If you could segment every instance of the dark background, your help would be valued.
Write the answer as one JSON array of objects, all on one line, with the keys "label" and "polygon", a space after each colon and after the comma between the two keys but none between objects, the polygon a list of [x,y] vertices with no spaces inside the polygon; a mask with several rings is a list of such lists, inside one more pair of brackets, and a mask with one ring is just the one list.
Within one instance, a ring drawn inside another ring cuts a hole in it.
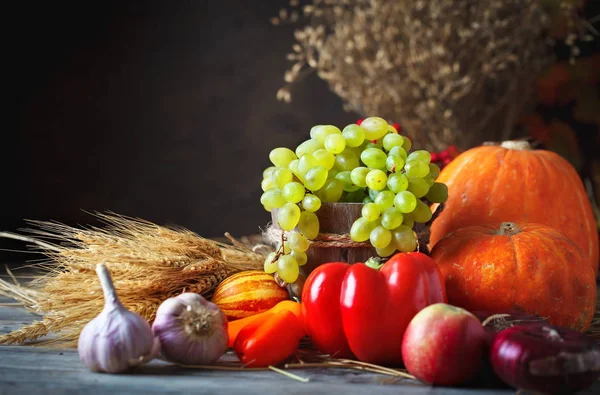
[{"label": "dark background", "polygon": [[[4,13],[7,44],[3,58],[11,71],[5,75],[9,91],[0,162],[2,168],[0,230],[16,230],[27,225],[23,219],[55,220],[72,225],[94,223],[94,218],[84,211],[111,211],[160,223],[182,225],[206,237],[222,236],[225,231],[239,236],[258,232],[271,218],[259,203],[262,170],[269,165],[268,152],[279,145],[293,147],[308,137],[310,127],[319,123],[347,124],[356,120],[358,115],[344,112],[340,101],[316,75],[304,80],[295,91],[291,105],[276,100],[276,91],[284,85],[283,74],[290,64],[285,58],[293,43],[293,26],[273,27],[269,21],[288,1],[190,0],[186,1],[21,2]],[[19,254],[0,252],[0,260],[18,259]],[[2,247],[24,247],[2,239]]]},{"label": "dark background", "polygon": [[[343,111],[340,99],[329,91],[325,83],[313,74],[295,88],[291,105],[276,100],[276,91],[284,84],[283,73],[292,65],[284,57],[292,49],[294,26],[272,26],[269,21],[289,0],[212,0],[142,1],[124,0],[96,2],[5,2],[2,21],[4,81],[7,97],[0,146],[0,230],[16,231],[26,226],[25,219],[54,220],[74,226],[97,223],[88,212],[107,210],[160,223],[184,226],[206,237],[217,237],[228,231],[236,236],[257,233],[271,218],[259,203],[261,172],[269,165],[268,152],[278,146],[294,147],[307,137],[311,126],[325,122],[342,126],[360,117]],[[23,260],[25,255],[0,250],[0,261]],[[23,244],[0,239],[0,249],[23,249]],[[589,16],[597,15],[600,1],[589,1]]]}]

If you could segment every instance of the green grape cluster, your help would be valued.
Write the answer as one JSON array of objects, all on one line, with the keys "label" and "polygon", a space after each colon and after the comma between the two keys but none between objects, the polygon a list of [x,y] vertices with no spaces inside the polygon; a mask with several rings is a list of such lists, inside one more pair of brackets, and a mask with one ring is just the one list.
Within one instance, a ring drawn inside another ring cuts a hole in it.
[{"label": "green grape cluster", "polygon": [[310,130],[310,138],[299,145],[294,151],[281,147],[273,149],[268,156],[273,165],[264,170],[261,185],[263,192],[260,200],[266,210],[277,209],[277,222],[283,230],[290,232],[278,250],[267,257],[264,268],[267,273],[277,273],[284,282],[293,283],[299,276],[299,267],[306,263],[306,252],[310,243],[319,233],[319,222],[316,213],[324,202],[346,202],[363,203],[361,217],[354,222],[350,231],[351,239],[358,242],[370,241],[380,256],[387,257],[398,251],[407,252],[416,250],[417,240],[413,229],[414,223],[425,223],[431,219],[432,213],[427,203],[441,203],[447,200],[447,187],[435,181],[441,169],[431,161],[431,154],[424,150],[411,151],[411,141],[399,133],[381,117],[369,117],[360,124],[350,124],[342,130],[332,125],[317,125]]}]

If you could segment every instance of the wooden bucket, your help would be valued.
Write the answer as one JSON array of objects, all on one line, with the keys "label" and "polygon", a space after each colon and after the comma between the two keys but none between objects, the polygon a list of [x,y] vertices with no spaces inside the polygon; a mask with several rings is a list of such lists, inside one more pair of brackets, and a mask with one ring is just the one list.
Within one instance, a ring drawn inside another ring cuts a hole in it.
[{"label": "wooden bucket", "polygon": [[[307,264],[303,266],[301,271],[304,275],[308,275],[312,270],[323,263],[332,262],[345,262],[349,263],[364,262],[369,258],[377,255],[376,251],[368,242],[364,243],[356,243],[351,241],[349,237],[350,230],[353,222],[361,216],[362,203],[323,203],[320,209],[315,213],[319,219],[320,227],[320,234],[316,239],[311,241],[311,247],[306,251],[308,259]],[[276,220],[277,210],[272,210],[272,217],[273,226],[279,228]],[[346,245],[342,248],[340,245]]]}]

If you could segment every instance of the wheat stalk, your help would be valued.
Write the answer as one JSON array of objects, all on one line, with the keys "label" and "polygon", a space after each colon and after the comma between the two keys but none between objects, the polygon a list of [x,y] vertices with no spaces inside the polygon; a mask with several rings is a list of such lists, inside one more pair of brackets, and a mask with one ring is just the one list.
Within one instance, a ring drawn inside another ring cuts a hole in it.
[{"label": "wheat stalk", "polygon": [[101,288],[96,276],[95,267],[97,263],[104,262],[110,271],[120,299],[127,308],[140,314],[151,323],[158,307],[163,300],[184,292],[192,292],[207,295],[225,278],[238,271],[262,269],[264,256],[252,251],[251,247],[235,241],[235,246],[206,239],[186,229],[160,226],[142,219],[127,217],[112,213],[104,214],[98,212],[96,216],[104,223],[104,227],[75,228],[60,223],[41,221],[29,221],[34,227],[24,230],[33,237],[0,232],[0,237],[8,237],[32,243],[32,249],[45,255],[45,260],[32,266],[44,271],[26,286],[21,285],[14,278],[12,283],[0,279],[0,294],[17,300],[33,313],[40,315],[44,318],[1,337],[0,343],[25,343],[53,333],[57,337],[40,344],[51,345],[74,346],[82,327],[100,312],[104,304]]}]

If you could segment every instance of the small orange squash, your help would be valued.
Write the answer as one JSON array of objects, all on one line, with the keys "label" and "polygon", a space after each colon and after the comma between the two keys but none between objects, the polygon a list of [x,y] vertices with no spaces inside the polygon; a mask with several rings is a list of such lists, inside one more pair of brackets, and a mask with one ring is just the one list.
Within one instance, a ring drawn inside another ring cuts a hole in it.
[{"label": "small orange squash", "polygon": [[585,257],[580,248],[569,239],[554,229],[545,225],[526,223],[517,224],[507,222],[500,225],[468,226],[451,232],[434,246],[431,255],[439,266],[445,279],[449,303],[472,311],[483,310],[494,312],[504,312],[512,310],[520,310],[546,318],[550,323],[582,331],[590,326],[595,311],[596,295],[595,273],[592,268],[582,263]]},{"label": "small orange squash", "polygon": [[498,223],[505,221],[520,222],[531,222],[549,225],[562,233],[576,243],[582,250],[585,256],[584,261],[598,273],[598,233],[591,205],[579,176],[571,164],[559,155],[547,150],[533,150],[526,141],[507,141],[498,146],[483,146],[471,149],[461,154],[442,170],[437,180],[448,185],[449,197],[444,209],[431,227],[430,247],[447,234],[454,230],[465,226]]},{"label": "small orange squash", "polygon": [[286,289],[281,287],[277,284],[272,276],[262,271],[254,270],[250,270],[237,273],[227,278],[220,283],[215,290],[211,299],[223,312],[229,320],[233,320],[250,316],[269,310],[281,301],[289,299],[289,294]]}]

